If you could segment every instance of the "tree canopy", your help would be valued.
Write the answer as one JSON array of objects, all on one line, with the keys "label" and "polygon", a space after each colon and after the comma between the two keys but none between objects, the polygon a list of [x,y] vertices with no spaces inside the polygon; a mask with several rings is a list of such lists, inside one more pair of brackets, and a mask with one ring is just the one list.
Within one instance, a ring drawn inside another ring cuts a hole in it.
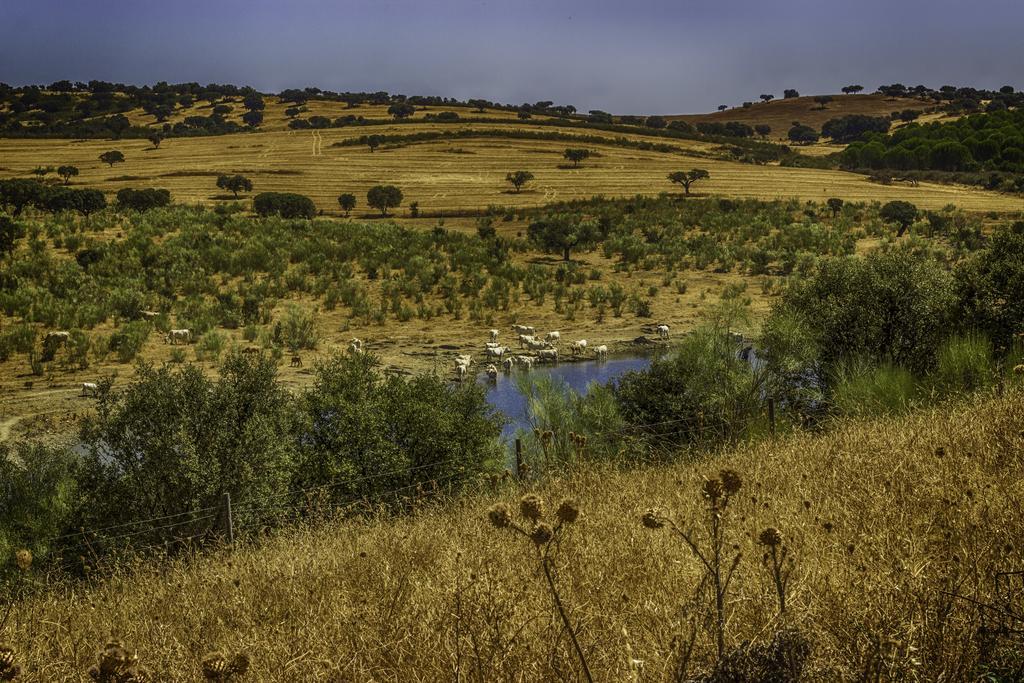
[{"label": "tree canopy", "polygon": [[508,173],[506,176],[506,181],[512,185],[517,193],[519,192],[522,186],[533,180],[534,176],[531,172],[523,170],[520,170]]},{"label": "tree canopy", "polygon": [[590,220],[582,219],[577,215],[561,213],[547,216],[531,224],[528,228],[528,238],[546,251],[560,253],[565,261],[569,261],[571,249],[576,248],[586,248],[592,246],[598,239],[600,234],[596,224]]},{"label": "tree canopy", "polygon": [[581,148],[567,148],[563,154],[564,158],[573,162],[574,167],[578,167],[579,163],[590,157],[592,153],[589,149]]},{"label": "tree canopy", "polygon": [[691,184],[697,181],[710,178],[709,171],[702,169],[692,169],[688,171],[678,171],[669,173],[667,177],[670,182],[682,185],[684,189],[685,194],[690,194],[690,188]]},{"label": "tree canopy", "polygon": [[372,207],[380,210],[382,216],[387,216],[387,209],[399,206],[403,199],[403,194],[401,190],[395,186],[391,185],[378,185],[371,188],[367,193],[367,204]]},{"label": "tree canopy", "polygon": [[251,192],[253,188],[253,182],[248,178],[239,174],[233,175],[225,175],[219,176],[216,182],[217,187],[224,190],[232,192],[237,200],[239,192]]},{"label": "tree canopy", "polygon": [[125,157],[123,153],[117,150],[110,150],[99,155],[99,160],[108,164],[111,168],[116,163],[122,163],[125,161]]}]

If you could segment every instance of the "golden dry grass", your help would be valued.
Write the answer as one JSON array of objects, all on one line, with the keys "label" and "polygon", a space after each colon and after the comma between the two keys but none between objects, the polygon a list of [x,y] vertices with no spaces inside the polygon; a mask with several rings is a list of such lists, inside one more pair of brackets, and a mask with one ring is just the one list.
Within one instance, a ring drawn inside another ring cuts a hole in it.
[{"label": "golden dry grass", "polygon": [[[256,191],[291,191],[309,195],[324,212],[338,213],[337,195],[352,191],[360,202],[356,213],[366,212],[365,192],[376,183],[396,184],[404,191],[406,205],[415,200],[427,212],[481,210],[489,205],[530,206],[597,195],[616,196],[649,195],[678,190],[665,179],[668,172],[696,167],[708,169],[712,179],[694,187],[701,193],[744,198],[792,198],[821,201],[834,196],[850,201],[908,200],[925,209],[938,209],[950,203],[969,211],[1019,211],[1024,209],[1024,198],[958,186],[923,183],[918,186],[883,186],[869,182],[865,176],[841,171],[760,166],[672,153],[649,152],[610,145],[585,144],[599,154],[577,169],[565,168],[561,153],[571,142],[501,138],[499,128],[484,124],[444,125],[443,130],[463,128],[496,130],[496,137],[419,143],[371,152],[365,147],[331,147],[334,142],[368,133],[365,128],[270,132],[167,140],[156,150],[145,141],[0,140],[1,177],[24,176],[35,166],[71,164],[82,169],[74,184],[114,192],[123,187],[155,186],[170,189],[176,201],[214,203],[228,197],[214,185],[218,173],[242,173],[252,178]],[[507,172],[519,169],[531,170],[537,178],[522,193],[514,194],[504,179]],[[403,134],[440,129],[436,124],[373,127],[371,133]],[[128,161],[111,168],[97,160],[100,153],[114,147],[123,151]],[[679,147],[707,152],[707,143],[679,141]]]},{"label": "golden dry grass", "polygon": [[[631,681],[631,660],[639,660],[640,680],[665,681],[674,663],[672,645],[698,607],[686,605],[699,581],[701,568],[686,546],[666,530],[645,530],[638,519],[645,508],[658,507],[685,527],[699,524],[705,504],[697,493],[701,480],[727,466],[740,472],[744,485],[729,511],[728,538],[744,554],[728,597],[727,645],[767,638],[783,625],[799,627],[813,642],[810,680],[853,681],[877,665],[880,680],[967,680],[976,658],[976,607],[942,591],[991,600],[993,571],[1017,568],[1021,559],[1024,396],[1013,390],[1003,399],[987,398],[906,417],[844,425],[824,436],[801,435],[745,447],[694,463],[622,472],[591,466],[537,486],[552,510],[564,498],[576,499],[583,513],[565,537],[558,560],[558,582],[597,681]],[[286,532],[255,546],[124,572],[109,580],[52,590],[14,607],[10,633],[30,681],[79,681],[101,642],[113,635],[137,649],[142,662],[170,681],[196,680],[200,656],[215,648],[248,653],[258,681],[576,680],[578,668],[526,543],[487,525],[485,511],[494,500],[515,502],[523,490],[508,486],[396,518],[367,517]],[[780,528],[795,561],[787,618],[780,618],[756,537],[768,525]],[[706,634],[697,639],[696,663],[708,665],[714,645]]]}]

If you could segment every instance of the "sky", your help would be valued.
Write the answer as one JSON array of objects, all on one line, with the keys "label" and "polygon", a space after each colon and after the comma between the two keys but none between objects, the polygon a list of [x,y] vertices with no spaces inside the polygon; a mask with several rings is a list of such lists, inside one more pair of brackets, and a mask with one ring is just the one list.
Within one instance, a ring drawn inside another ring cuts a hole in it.
[{"label": "sky", "polygon": [[187,82],[248,84],[265,93],[309,85],[336,91],[370,91],[482,99],[515,104],[545,100],[620,114],[664,114],[704,112],[794,87],[804,94],[836,93],[844,84],[863,84],[869,92],[882,84],[966,85],[993,89],[1008,84],[1024,89],[1024,56],[1019,33],[1024,24],[1024,0],[591,0],[130,0],[0,0],[0,81],[13,85],[97,79],[124,83]]}]

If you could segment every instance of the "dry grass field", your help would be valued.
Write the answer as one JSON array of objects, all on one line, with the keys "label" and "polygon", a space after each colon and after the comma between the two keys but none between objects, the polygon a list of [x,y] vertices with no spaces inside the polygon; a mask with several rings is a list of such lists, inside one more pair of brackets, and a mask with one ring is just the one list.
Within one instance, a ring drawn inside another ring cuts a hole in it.
[{"label": "dry grass field", "polygon": [[[495,129],[496,137],[385,146],[372,153],[366,147],[333,147],[334,142],[367,134],[408,134],[426,130],[488,129],[485,124],[428,124],[360,128],[266,132],[222,136],[167,139],[157,150],[144,140],[105,141],[29,140],[0,139],[0,177],[26,177],[35,166],[73,164],[82,170],[73,184],[113,192],[124,187],[157,187],[169,189],[176,201],[212,204],[231,197],[214,186],[218,173],[241,173],[253,179],[254,191],[291,191],[309,195],[327,214],[338,214],[337,197],[341,192],[354,192],[359,202],[356,213],[365,214],[365,190],[379,183],[398,185],[405,195],[405,205],[415,201],[423,212],[479,211],[490,205],[521,207],[598,195],[613,196],[651,195],[679,189],[665,179],[670,171],[706,167],[712,178],[696,187],[698,193],[747,198],[795,198],[819,201],[835,196],[850,201],[909,200],[925,210],[952,204],[969,211],[1018,211],[1024,208],[1024,198],[950,185],[886,186],[870,183],[865,176],[839,171],[754,165],[675,153],[644,151],[613,145],[582,144],[598,154],[575,169],[565,167],[562,151],[573,143],[562,140],[525,140],[500,137],[507,126]],[[529,170],[537,177],[522,193],[512,193],[504,179],[508,171]],[[119,148],[127,161],[111,168],[97,160],[100,153]],[[711,146],[700,142],[666,141],[704,155]]]},{"label": "dry grass field", "polygon": [[[700,497],[701,482],[730,467],[743,483],[724,511],[724,563],[740,557],[724,603],[726,649],[746,640],[765,642],[782,628],[797,629],[809,640],[810,654],[802,681],[974,680],[980,653],[978,602],[996,601],[989,575],[1021,563],[1024,396],[1012,389],[1004,398],[980,397],[970,403],[876,422],[846,424],[823,436],[802,435],[745,446],[699,462],[625,472],[589,467],[537,484],[502,484],[456,502],[417,501],[413,514],[391,519],[370,513],[310,526],[207,556],[120,570],[113,579],[51,589],[14,607],[8,632],[27,681],[80,681],[103,642],[116,637],[162,680],[198,680],[200,659],[211,650],[246,653],[252,663],[249,681],[523,681],[580,680],[580,666],[555,612],[530,540],[488,525],[487,509],[497,501],[507,501],[519,522],[518,498],[535,489],[547,503],[547,520],[564,499],[574,500],[581,516],[565,529],[553,558],[556,586],[596,681],[679,681],[710,665],[715,647],[700,563],[677,534],[642,527],[641,514],[650,507],[696,531],[697,544],[706,551],[707,500]],[[785,613],[781,613],[759,535],[768,527],[778,528],[791,561]],[[695,632],[689,671],[678,672],[681,654]]]}]

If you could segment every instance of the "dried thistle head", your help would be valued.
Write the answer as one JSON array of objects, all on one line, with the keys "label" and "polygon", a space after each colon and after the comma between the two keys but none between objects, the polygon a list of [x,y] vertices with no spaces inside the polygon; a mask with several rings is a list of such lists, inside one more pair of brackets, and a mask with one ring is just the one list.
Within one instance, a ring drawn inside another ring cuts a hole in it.
[{"label": "dried thistle head", "polygon": [[641,517],[641,521],[644,527],[651,529],[657,529],[661,528],[665,525],[654,510],[650,509],[645,512]]},{"label": "dried thistle head", "polygon": [[202,660],[201,665],[203,676],[206,680],[218,681],[222,680],[229,675],[229,663],[227,657],[223,654],[219,652],[213,652],[206,655]]},{"label": "dried thistle head", "polygon": [[559,521],[566,524],[570,524],[575,522],[579,515],[579,509],[575,502],[571,500],[565,500],[560,505],[557,511],[556,515]]},{"label": "dried thistle head", "polygon": [[0,681],[10,681],[17,677],[21,672],[20,667],[15,662],[16,651],[11,646],[4,643],[0,643]]},{"label": "dried thistle head", "polygon": [[554,532],[551,526],[543,522],[539,522],[533,529],[530,534],[530,537],[537,546],[547,544],[554,536]]},{"label": "dried thistle head", "polygon": [[232,675],[239,676],[239,677],[244,675],[248,672],[250,665],[249,657],[243,653],[237,653],[230,659],[229,667]]},{"label": "dried thistle head", "polygon": [[713,506],[717,506],[719,500],[721,499],[725,492],[724,486],[720,479],[709,479],[704,481],[702,488],[702,492],[704,496]]},{"label": "dried thistle head", "polygon": [[539,521],[543,516],[544,512],[544,506],[543,499],[534,493],[530,493],[523,496],[520,502],[520,511],[522,516],[528,520],[535,523]]},{"label": "dried thistle head", "polygon": [[722,469],[719,476],[726,495],[731,496],[735,495],[740,489],[742,485],[742,480],[740,476],[736,471],[729,469]]},{"label": "dried thistle head", "polygon": [[1018,364],[1013,368],[1013,372],[1018,375],[1024,375],[1024,364]]},{"label": "dried thistle head", "polygon": [[15,556],[15,562],[19,569],[23,571],[28,571],[32,565],[33,555],[29,549],[21,549],[16,551]]},{"label": "dried thistle head", "polygon": [[488,510],[488,517],[492,525],[497,528],[505,528],[511,525],[512,519],[508,506],[503,503],[497,503]]},{"label": "dried thistle head", "polygon": [[780,545],[784,539],[781,531],[774,527],[768,527],[761,532],[759,536],[759,542],[763,545],[773,548]]},{"label": "dried thistle head", "polygon": [[140,682],[150,680],[148,672],[135,666],[137,658],[129,654],[119,641],[108,641],[97,656],[97,664],[90,668],[88,672],[93,679],[101,683],[117,683]]}]

